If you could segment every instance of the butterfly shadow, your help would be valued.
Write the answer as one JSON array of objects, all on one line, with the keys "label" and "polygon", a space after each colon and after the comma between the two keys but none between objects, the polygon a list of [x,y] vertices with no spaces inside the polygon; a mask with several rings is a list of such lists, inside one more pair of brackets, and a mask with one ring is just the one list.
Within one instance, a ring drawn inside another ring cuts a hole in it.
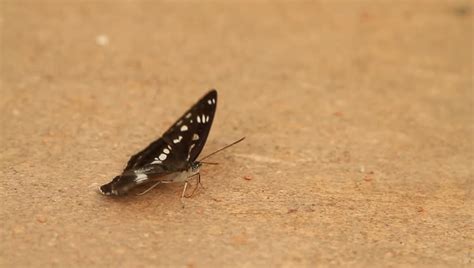
[{"label": "butterfly shadow", "polygon": [[[175,204],[181,207],[183,204],[180,200],[184,185],[185,184],[178,184],[174,183],[166,184],[163,183],[158,185],[152,189],[148,191],[147,190],[150,188],[151,184],[142,185],[135,188],[125,195],[119,196],[102,196],[101,201],[111,204],[119,204],[124,206],[120,209],[131,210],[135,210],[139,207],[144,210],[148,207],[155,209],[159,207],[166,209],[167,208],[175,210],[176,206],[169,204]],[[189,199],[199,196],[204,187],[199,187],[195,181],[189,184],[187,192],[184,199],[184,203]],[[147,192],[145,194],[139,195],[145,191]]]}]

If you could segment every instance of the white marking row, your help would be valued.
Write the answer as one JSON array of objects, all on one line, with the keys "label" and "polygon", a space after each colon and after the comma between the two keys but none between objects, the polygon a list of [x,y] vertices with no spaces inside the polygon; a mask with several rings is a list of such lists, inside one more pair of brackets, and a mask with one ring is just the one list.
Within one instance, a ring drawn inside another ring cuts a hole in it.
[{"label": "white marking row", "polygon": [[196,119],[197,119],[198,123],[205,123],[209,122],[210,118],[207,114],[207,116],[203,114],[200,116],[198,115]]},{"label": "white marking row", "polygon": [[161,164],[162,162],[162,161],[166,160],[167,156],[170,152],[171,150],[171,146],[169,145],[166,146],[168,147],[163,149],[163,153],[159,155],[159,157],[158,158],[154,158],[154,161],[150,164]]},{"label": "white marking row", "polygon": [[154,161],[150,163],[153,164],[162,164],[162,161],[157,158],[154,158]]},{"label": "white marking row", "polygon": [[148,180],[148,176],[147,175],[142,173],[137,173],[139,174],[136,174],[135,182],[137,182],[139,184],[147,180]]}]

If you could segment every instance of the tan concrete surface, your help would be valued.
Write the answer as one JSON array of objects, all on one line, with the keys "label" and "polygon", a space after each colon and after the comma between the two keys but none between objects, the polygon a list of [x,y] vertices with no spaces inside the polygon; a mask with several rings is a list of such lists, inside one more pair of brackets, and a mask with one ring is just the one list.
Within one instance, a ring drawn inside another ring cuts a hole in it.
[{"label": "tan concrete surface", "polygon": [[[471,1],[392,1],[250,2],[163,3],[127,1],[3,1],[1,5],[1,144],[0,267],[167,267],[218,267],[222,265],[239,267],[390,266],[474,266],[473,220],[474,98],[473,92],[472,13]],[[179,198],[182,185],[161,186],[142,197],[109,198],[99,195],[95,189],[119,173],[130,156],[159,136],[176,118],[210,88],[219,89],[218,112],[204,152],[210,152],[244,135],[247,141],[212,158],[221,165],[205,167],[202,173],[205,188],[187,200],[187,208],[181,209]]]}]

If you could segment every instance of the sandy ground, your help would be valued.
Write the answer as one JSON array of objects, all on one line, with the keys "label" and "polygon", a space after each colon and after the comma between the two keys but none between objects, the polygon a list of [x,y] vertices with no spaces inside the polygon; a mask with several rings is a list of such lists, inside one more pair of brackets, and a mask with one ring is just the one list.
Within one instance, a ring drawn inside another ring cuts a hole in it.
[{"label": "sandy ground", "polygon": [[[474,266],[473,205],[474,115],[472,35],[472,8],[469,1],[420,1],[417,5],[407,1],[352,1],[301,3],[174,3],[87,1],[79,3],[65,2],[1,1],[1,190],[0,267],[160,266],[191,267],[246,266],[302,267],[335,265],[352,266]],[[130,156],[160,135],[183,112],[210,88],[219,89],[218,111],[204,154],[246,135],[247,141],[212,158],[221,164],[202,169],[204,189],[187,200],[187,207],[182,209],[178,198],[183,185],[165,185],[141,197],[130,195],[117,200],[99,195],[95,189],[119,173]]]}]

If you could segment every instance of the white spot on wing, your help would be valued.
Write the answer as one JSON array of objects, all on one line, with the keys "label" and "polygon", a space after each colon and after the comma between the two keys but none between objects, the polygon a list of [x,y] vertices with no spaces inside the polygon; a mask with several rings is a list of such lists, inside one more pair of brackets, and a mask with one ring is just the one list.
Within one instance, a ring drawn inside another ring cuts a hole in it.
[{"label": "white spot on wing", "polygon": [[190,118],[191,117],[191,113],[187,113],[189,114],[186,114],[185,118]]},{"label": "white spot on wing", "polygon": [[188,152],[187,161],[189,161],[191,152],[192,150],[195,146],[195,144],[191,144],[191,146],[189,148]]},{"label": "white spot on wing", "polygon": [[209,116],[206,116],[206,122],[209,122]]},{"label": "white spot on wing", "polygon": [[197,117],[197,122],[200,123],[201,123],[201,120],[199,114]]},{"label": "white spot on wing", "polygon": [[206,102],[210,105],[212,105],[212,100],[210,99]]},{"label": "white spot on wing", "polygon": [[155,158],[153,162],[150,163],[153,164],[160,164],[163,162],[157,158]]},{"label": "white spot on wing", "polygon": [[171,152],[172,148],[170,145],[167,145],[168,148]]},{"label": "white spot on wing", "polygon": [[181,131],[182,132],[189,130],[187,129],[189,128],[185,125],[183,125],[183,127],[182,125],[180,129]]},{"label": "white spot on wing", "polygon": [[178,126],[180,126],[183,122],[184,121],[180,120],[175,124]]},{"label": "white spot on wing", "polygon": [[148,176],[147,175],[142,173],[137,173],[139,174],[136,174],[135,182],[137,182],[139,184],[147,180],[148,180]]},{"label": "white spot on wing", "polygon": [[167,155],[163,153],[159,155],[159,160],[163,160],[162,161],[166,159],[167,157]]},{"label": "white spot on wing", "polygon": [[183,137],[181,136],[177,136],[179,137],[175,139],[174,138],[173,143],[175,143],[175,144],[180,142]]},{"label": "white spot on wing", "polygon": [[169,154],[170,152],[170,150],[166,148],[164,149],[163,150],[163,151],[165,154]]},{"label": "white spot on wing", "polygon": [[199,135],[197,134],[193,134],[192,140],[194,141],[199,140]]},{"label": "white spot on wing", "polygon": [[216,102],[216,101],[213,97],[212,102],[214,105]]},{"label": "white spot on wing", "polygon": [[207,122],[205,120],[205,116],[203,113],[201,121],[204,123]]}]

